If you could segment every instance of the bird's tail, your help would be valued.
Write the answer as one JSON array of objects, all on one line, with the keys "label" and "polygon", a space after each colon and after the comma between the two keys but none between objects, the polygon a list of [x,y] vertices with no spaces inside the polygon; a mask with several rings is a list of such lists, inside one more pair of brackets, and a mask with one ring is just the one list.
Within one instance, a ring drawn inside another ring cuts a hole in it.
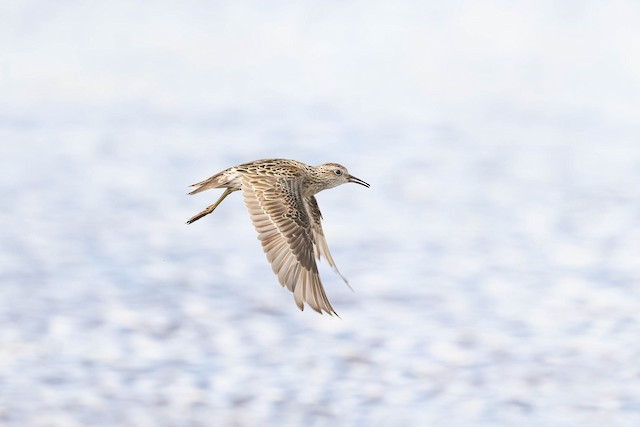
[{"label": "bird's tail", "polygon": [[195,194],[209,189],[218,188],[229,187],[230,182],[228,174],[229,169],[218,173],[200,182],[191,185],[191,187],[197,187],[188,194]]}]

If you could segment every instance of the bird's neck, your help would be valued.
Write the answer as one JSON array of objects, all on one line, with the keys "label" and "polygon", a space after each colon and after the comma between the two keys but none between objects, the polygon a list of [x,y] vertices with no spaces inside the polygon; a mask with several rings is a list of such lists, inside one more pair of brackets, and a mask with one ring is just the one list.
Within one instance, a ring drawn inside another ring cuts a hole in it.
[{"label": "bird's neck", "polygon": [[327,188],[324,182],[312,176],[311,175],[301,187],[301,193],[303,197],[310,197]]}]

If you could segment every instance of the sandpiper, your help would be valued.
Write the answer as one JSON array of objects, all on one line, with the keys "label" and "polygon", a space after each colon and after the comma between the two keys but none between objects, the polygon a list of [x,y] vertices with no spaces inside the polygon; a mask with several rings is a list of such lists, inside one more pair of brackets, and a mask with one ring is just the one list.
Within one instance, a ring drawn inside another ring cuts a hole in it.
[{"label": "sandpiper", "polygon": [[349,285],[338,269],[330,253],[321,225],[321,214],[314,194],[350,182],[369,187],[367,183],[349,174],[345,167],[336,163],[326,163],[319,166],[310,166],[298,161],[283,159],[264,159],[232,167],[218,173],[205,180],[192,185],[197,188],[188,194],[194,194],[213,188],[225,188],[224,192],[216,202],[188,220],[187,225],[211,213],[232,192],[243,190],[244,200],[264,251],[281,285],[291,291],[300,310],[304,310],[304,302],[319,313],[336,314],[326,295],[319,276],[316,260],[323,256],[338,275]]}]

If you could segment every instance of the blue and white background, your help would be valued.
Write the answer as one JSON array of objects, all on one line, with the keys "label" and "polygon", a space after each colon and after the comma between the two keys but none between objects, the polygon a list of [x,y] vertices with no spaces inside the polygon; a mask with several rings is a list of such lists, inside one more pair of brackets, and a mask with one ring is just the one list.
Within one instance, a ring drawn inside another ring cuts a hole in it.
[{"label": "blue and white background", "polygon": [[[269,1],[3,1],[0,7],[0,426],[56,426],[487,426],[639,426],[640,420],[640,5],[633,1]],[[311,164],[339,162],[372,186],[345,185],[319,195],[327,238],[337,263],[356,291],[351,292],[324,263],[321,272],[329,296],[342,320],[296,309],[291,295],[276,283],[239,195],[232,195],[210,216],[187,227],[185,221],[220,196],[214,191],[187,197],[187,186],[231,165],[268,157],[293,158]]]}]

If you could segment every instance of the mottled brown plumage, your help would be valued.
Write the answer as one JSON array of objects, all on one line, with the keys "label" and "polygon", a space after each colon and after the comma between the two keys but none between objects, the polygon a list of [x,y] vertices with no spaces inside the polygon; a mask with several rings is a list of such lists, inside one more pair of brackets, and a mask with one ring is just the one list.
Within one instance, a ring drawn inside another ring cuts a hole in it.
[{"label": "mottled brown plumage", "polygon": [[322,256],[347,284],[346,280],[338,270],[329,250],[321,225],[321,214],[314,193],[349,182],[353,182],[369,187],[367,183],[350,175],[345,167],[335,163],[328,163],[314,167],[294,160],[278,159],[266,159],[234,166],[192,186],[198,187],[189,194],[195,194],[211,188],[226,188],[225,192],[215,203],[190,219],[189,224],[212,212],[232,192],[242,190],[245,203],[266,255],[281,285],[292,292],[297,305],[302,311],[305,302],[319,313],[336,314],[326,295],[319,277],[316,261]]}]

